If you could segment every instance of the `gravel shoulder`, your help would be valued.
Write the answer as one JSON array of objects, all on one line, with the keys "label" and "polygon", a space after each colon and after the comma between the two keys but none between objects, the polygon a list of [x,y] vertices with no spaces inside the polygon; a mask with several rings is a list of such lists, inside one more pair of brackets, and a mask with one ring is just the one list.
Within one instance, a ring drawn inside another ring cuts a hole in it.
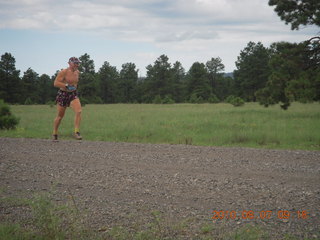
[{"label": "gravel shoulder", "polygon": [[[86,213],[87,222],[94,229],[107,229],[117,225],[130,226],[133,221],[142,223],[149,220],[151,211],[160,211],[167,220],[177,222],[192,218],[194,224],[212,223],[216,229],[222,228],[226,231],[248,224],[258,224],[274,234],[290,233],[298,237],[320,238],[320,151],[272,150],[244,148],[209,147],[178,145],[169,145],[76,141],[60,141],[55,144],[52,140],[0,138],[0,197],[32,197],[35,193],[55,191],[55,200],[63,201],[72,195],[79,209]],[[21,211],[7,208],[4,203],[0,202],[0,222],[12,218],[19,218]],[[215,215],[214,211],[234,211],[237,215],[236,219],[212,219]],[[255,215],[254,219],[243,219],[242,215],[243,211],[253,211]],[[260,212],[273,211],[270,219],[261,219]],[[282,219],[277,214],[287,210],[291,217]]]}]

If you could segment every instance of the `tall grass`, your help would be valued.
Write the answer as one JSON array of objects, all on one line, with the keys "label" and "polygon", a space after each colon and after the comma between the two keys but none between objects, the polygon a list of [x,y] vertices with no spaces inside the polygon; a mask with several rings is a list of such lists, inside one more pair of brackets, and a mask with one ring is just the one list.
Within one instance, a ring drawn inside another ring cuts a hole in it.
[{"label": "tall grass", "polygon": [[[287,111],[281,110],[279,106],[273,106],[265,108],[255,103],[248,103],[242,107],[234,107],[229,104],[220,104],[174,104],[170,105],[136,104],[92,105],[86,105],[83,109],[81,132],[85,140],[92,140],[128,142],[151,143],[186,144],[210,146],[236,146],[266,148],[320,150],[320,103],[306,104],[294,103]],[[39,106],[11,106],[12,113],[21,118],[18,129],[9,131],[0,130],[0,136],[15,137],[49,138],[51,134],[53,121],[56,112],[55,107]],[[61,139],[68,139],[72,137],[73,125],[73,111],[69,108],[60,128]]]}]

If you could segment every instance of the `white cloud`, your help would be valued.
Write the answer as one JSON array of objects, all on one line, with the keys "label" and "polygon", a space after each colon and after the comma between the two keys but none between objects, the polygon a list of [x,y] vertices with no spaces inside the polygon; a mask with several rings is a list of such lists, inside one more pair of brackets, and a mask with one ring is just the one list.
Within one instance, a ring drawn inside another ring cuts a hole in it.
[{"label": "white cloud", "polygon": [[101,37],[107,40],[153,44],[154,48],[152,52],[139,49],[133,56],[137,58],[133,61],[153,63],[160,54],[167,54],[170,59],[178,60],[188,65],[196,61],[205,61],[213,57],[220,56],[226,64],[226,70],[232,71],[236,57],[249,41],[260,42],[267,45],[276,41],[301,41],[316,33],[312,27],[309,31],[292,32],[289,27],[284,24],[274,12],[272,7],[268,6],[267,0],[144,0],[84,0],[78,1],[72,0],[68,1],[56,0],[0,0],[0,29],[35,29],[56,32],[84,32],[88,38]]},{"label": "white cloud", "polygon": [[243,31],[247,31],[260,30],[277,21],[277,17],[265,0],[175,0],[177,1],[138,0],[134,2],[128,0],[108,1],[95,0],[91,1],[72,1],[61,3],[61,1],[47,0],[43,1],[37,0],[12,0],[8,1],[0,1],[1,28],[14,28],[56,30],[63,30],[100,31],[105,34],[110,34],[110,38],[118,35],[121,40],[125,37],[132,39],[150,41],[150,40],[163,42],[170,41],[181,41],[193,39],[210,39],[218,37],[217,31],[226,31],[231,28],[236,31],[241,35]]},{"label": "white cloud", "polygon": [[[19,19],[30,20],[25,22],[24,27],[29,28],[39,27],[56,29],[61,27],[73,29],[101,29],[110,27],[117,28],[129,28],[134,29],[141,34],[141,30],[157,32],[158,30],[165,31],[168,26],[178,28],[186,32],[188,27],[193,26],[204,25],[208,27],[213,27],[222,24],[236,24],[240,22],[264,18],[262,9],[266,7],[261,7],[261,3],[266,1],[253,1],[257,3],[255,5],[252,1],[222,0],[216,0],[212,1],[204,0],[150,1],[138,0],[133,4],[129,1],[72,1],[61,4],[59,1],[19,0],[0,2],[2,19],[7,23],[9,27],[14,25],[9,24]],[[254,8],[248,8],[249,2]],[[41,22],[45,20],[46,26]],[[37,20],[39,24],[34,24]],[[39,12],[44,18],[40,17]],[[33,24],[29,25],[31,21]]]}]

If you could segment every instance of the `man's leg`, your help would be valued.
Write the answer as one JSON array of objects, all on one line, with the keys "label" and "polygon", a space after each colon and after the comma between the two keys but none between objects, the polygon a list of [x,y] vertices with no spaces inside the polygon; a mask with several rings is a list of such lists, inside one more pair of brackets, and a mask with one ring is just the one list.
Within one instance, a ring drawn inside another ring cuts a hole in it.
[{"label": "man's leg", "polygon": [[58,104],[57,105],[57,114],[55,120],[54,118],[54,122],[53,135],[57,135],[58,133],[58,129],[62,119],[63,119],[65,113],[66,107],[63,107]]},{"label": "man's leg", "polygon": [[76,99],[73,100],[70,105],[74,111],[75,113],[74,125],[75,129],[75,137],[80,140],[81,139],[80,132],[81,115],[82,109],[80,101],[77,97]]}]

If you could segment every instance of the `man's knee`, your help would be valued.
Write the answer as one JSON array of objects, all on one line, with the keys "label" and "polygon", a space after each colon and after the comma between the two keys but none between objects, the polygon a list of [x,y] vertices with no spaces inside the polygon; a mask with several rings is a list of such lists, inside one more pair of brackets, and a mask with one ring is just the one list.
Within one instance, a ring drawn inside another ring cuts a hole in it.
[{"label": "man's knee", "polygon": [[77,115],[81,115],[82,109],[80,108],[78,109],[76,109],[75,112]]},{"label": "man's knee", "polygon": [[58,115],[57,117],[56,115],[56,120],[59,121],[61,121],[63,119],[64,115]]}]

